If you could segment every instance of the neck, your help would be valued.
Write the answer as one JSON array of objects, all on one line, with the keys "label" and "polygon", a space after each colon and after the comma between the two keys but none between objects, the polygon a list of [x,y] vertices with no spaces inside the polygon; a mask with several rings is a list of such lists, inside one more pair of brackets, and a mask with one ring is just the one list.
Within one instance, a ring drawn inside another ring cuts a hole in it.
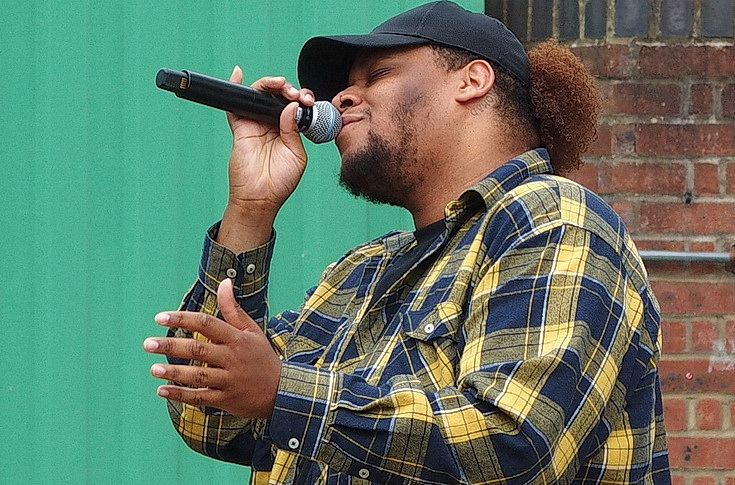
[{"label": "neck", "polygon": [[426,177],[419,191],[405,207],[412,213],[415,227],[419,229],[444,218],[445,207],[469,188],[479,182],[494,170],[506,162],[530,149],[520,147],[513,150],[479,150],[474,146],[474,150],[438,158],[436,163],[430,164],[433,168]]}]

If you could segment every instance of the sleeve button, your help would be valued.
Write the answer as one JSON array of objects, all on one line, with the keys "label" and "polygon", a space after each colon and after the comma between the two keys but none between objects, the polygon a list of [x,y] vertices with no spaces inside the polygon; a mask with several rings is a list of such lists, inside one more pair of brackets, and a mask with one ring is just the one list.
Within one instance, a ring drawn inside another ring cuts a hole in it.
[{"label": "sleeve button", "polygon": [[429,323],[425,325],[424,330],[426,334],[430,334],[435,330],[435,326],[433,324]]},{"label": "sleeve button", "polygon": [[363,468],[358,471],[359,478],[366,479],[369,477],[370,473],[368,469],[364,468]]},{"label": "sleeve button", "polygon": [[296,438],[292,438],[288,440],[288,445],[290,449],[294,450],[298,448],[300,444],[299,440]]},{"label": "sleeve button", "polygon": [[231,268],[229,268],[228,270],[227,268],[226,275],[230,278],[234,278],[237,276],[237,272],[235,269]]},{"label": "sleeve button", "polygon": [[246,268],[246,272],[247,274],[251,274],[255,272],[256,269],[256,265],[252,263],[250,264],[248,264]]}]

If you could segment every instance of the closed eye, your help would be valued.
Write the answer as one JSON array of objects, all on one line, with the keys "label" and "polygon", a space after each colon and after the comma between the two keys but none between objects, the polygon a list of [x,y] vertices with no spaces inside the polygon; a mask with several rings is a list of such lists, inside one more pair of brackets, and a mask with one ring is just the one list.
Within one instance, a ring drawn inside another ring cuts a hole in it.
[{"label": "closed eye", "polygon": [[367,80],[367,84],[369,85],[373,83],[380,78],[390,72],[390,68],[381,68],[375,70],[370,73]]}]

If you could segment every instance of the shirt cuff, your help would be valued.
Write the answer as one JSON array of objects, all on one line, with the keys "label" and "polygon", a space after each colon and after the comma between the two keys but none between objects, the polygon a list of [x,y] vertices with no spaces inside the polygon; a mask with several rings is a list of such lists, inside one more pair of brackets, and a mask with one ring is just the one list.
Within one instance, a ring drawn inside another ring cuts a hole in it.
[{"label": "shirt cuff", "polygon": [[251,250],[238,254],[233,252],[215,241],[221,223],[217,222],[207,232],[203,246],[202,257],[199,272],[199,279],[206,289],[216,293],[219,283],[226,278],[230,278],[233,282],[234,291],[236,296],[247,297],[259,292],[267,286],[268,277],[273,250],[275,243],[275,232],[273,232],[269,241],[263,245]]},{"label": "shirt cuff", "polygon": [[269,434],[274,445],[281,449],[311,457],[316,457],[327,423],[327,419],[336,385],[337,376],[334,372],[297,363],[283,362],[278,391],[272,416],[269,425]]}]

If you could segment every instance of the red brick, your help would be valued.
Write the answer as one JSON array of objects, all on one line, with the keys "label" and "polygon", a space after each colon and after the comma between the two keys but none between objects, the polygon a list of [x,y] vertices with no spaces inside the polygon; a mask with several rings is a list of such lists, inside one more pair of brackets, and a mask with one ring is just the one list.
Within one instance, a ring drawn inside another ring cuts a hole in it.
[{"label": "red brick", "polygon": [[663,405],[666,431],[683,431],[687,429],[687,404],[685,400],[680,399],[663,398]]},{"label": "red brick", "polygon": [[629,232],[637,232],[638,228],[636,213],[636,206],[634,203],[626,201],[621,201],[617,202],[613,202],[610,204],[614,211],[620,216]]},{"label": "red brick", "polygon": [[707,283],[697,282],[682,283],[665,281],[653,281],[652,285],[661,307],[663,313],[671,315],[682,315],[686,314],[703,315],[735,314],[735,277],[732,282]]},{"label": "red brick", "polygon": [[634,154],[636,151],[636,125],[617,125],[612,128],[612,148],[613,154]]},{"label": "red brick", "polygon": [[[722,264],[706,262],[692,262],[690,264],[689,271],[693,274],[707,274],[709,275],[721,271]],[[695,242],[690,244],[690,251],[695,252],[711,252],[715,251],[715,245],[711,242]]]},{"label": "red brick", "polygon": [[713,477],[705,476],[698,476],[693,479],[692,484],[693,485],[716,485],[717,483]]},{"label": "red brick", "polygon": [[635,62],[630,53],[630,48],[623,45],[607,45],[605,46],[599,46],[577,47],[571,48],[572,52],[580,58],[583,63],[592,74],[601,77],[627,77],[634,73]]},{"label": "red brick", "polygon": [[712,322],[704,321],[700,321],[692,323],[692,349],[696,351],[712,351],[716,349],[717,342],[719,341],[718,331],[716,327]]},{"label": "red brick", "polygon": [[688,270],[687,263],[683,262],[669,261],[646,261],[645,266],[649,274],[653,275],[674,274],[684,272]]},{"label": "red brick", "polygon": [[726,116],[735,116],[735,84],[728,84],[723,87],[721,94],[722,113]]},{"label": "red brick", "polygon": [[685,485],[685,477],[681,475],[676,474],[672,474],[671,480],[672,478],[671,484],[674,485]]},{"label": "red brick", "polygon": [[735,468],[735,438],[716,438],[676,437],[668,436],[668,443],[671,468],[704,468],[720,470],[730,470]]},{"label": "red brick", "polygon": [[590,146],[584,156],[597,156],[612,155],[612,134],[611,127],[606,125],[602,125],[598,127],[597,134],[597,138]]},{"label": "red brick", "polygon": [[718,177],[719,167],[715,164],[711,164],[697,163],[694,168],[694,193],[697,195],[712,195],[719,194],[719,175]]},{"label": "red brick", "polygon": [[677,251],[681,251],[685,250],[685,246],[683,242],[666,240],[665,241],[659,240],[650,240],[640,237],[635,240],[636,245],[639,249],[652,250]]},{"label": "red brick", "polygon": [[695,84],[691,86],[690,101],[689,113],[697,115],[709,115],[713,113],[713,87],[709,84]]},{"label": "red brick", "polygon": [[630,83],[619,83],[612,85],[612,90],[609,102],[609,108],[616,114],[651,115],[680,115],[681,95],[681,87],[677,84],[667,83],[663,84],[632,82]]},{"label": "red brick", "polygon": [[686,176],[687,168],[683,163],[606,163],[599,166],[600,193],[626,193],[647,194],[682,195],[686,189]]},{"label": "red brick", "polygon": [[684,323],[675,321],[662,321],[661,325],[662,329],[662,350],[664,354],[675,353],[680,353],[686,350],[686,343],[687,335],[686,326]]},{"label": "red brick", "polygon": [[702,399],[697,402],[696,409],[696,420],[697,428],[701,430],[718,430],[722,428],[722,417],[721,402],[715,399]]},{"label": "red brick", "polygon": [[613,95],[613,83],[603,79],[599,79],[597,84],[598,92],[601,102],[601,109],[600,116],[604,118],[618,113],[615,107],[615,101]]},{"label": "red brick", "polygon": [[730,426],[735,428],[735,402],[731,402],[733,403],[730,403]]},{"label": "red brick", "polygon": [[726,167],[726,192],[730,194],[735,194],[735,162],[731,163],[728,163]]},{"label": "red brick", "polygon": [[732,354],[735,353],[735,321],[728,321],[725,325],[725,349],[727,352]]},{"label": "red brick", "polygon": [[584,164],[577,170],[566,174],[567,177],[579,183],[593,191],[598,192],[598,170],[596,165],[588,162]]},{"label": "red brick", "polygon": [[714,46],[645,46],[640,49],[638,61],[640,74],[644,76],[665,76],[678,77],[686,75],[721,77],[735,76],[735,47],[731,46],[718,47]]},{"label": "red brick", "polygon": [[696,252],[710,252],[715,250],[715,245],[711,242],[692,242],[690,245],[690,250]]},{"label": "red brick", "polygon": [[645,202],[640,205],[640,231],[651,233],[681,233],[689,235],[698,234],[724,234],[729,235],[735,232],[735,217],[733,217],[733,204],[721,203],[665,203]]},{"label": "red brick", "polygon": [[735,392],[735,381],[732,377],[733,369],[733,362],[714,359],[686,361],[669,360],[665,355],[665,359],[660,362],[659,369],[663,393],[701,393],[706,392],[729,393]]},{"label": "red brick", "polygon": [[697,156],[714,155],[735,155],[735,124],[680,125],[660,124],[643,125],[636,125],[635,141],[636,152],[640,154],[655,155]]}]

